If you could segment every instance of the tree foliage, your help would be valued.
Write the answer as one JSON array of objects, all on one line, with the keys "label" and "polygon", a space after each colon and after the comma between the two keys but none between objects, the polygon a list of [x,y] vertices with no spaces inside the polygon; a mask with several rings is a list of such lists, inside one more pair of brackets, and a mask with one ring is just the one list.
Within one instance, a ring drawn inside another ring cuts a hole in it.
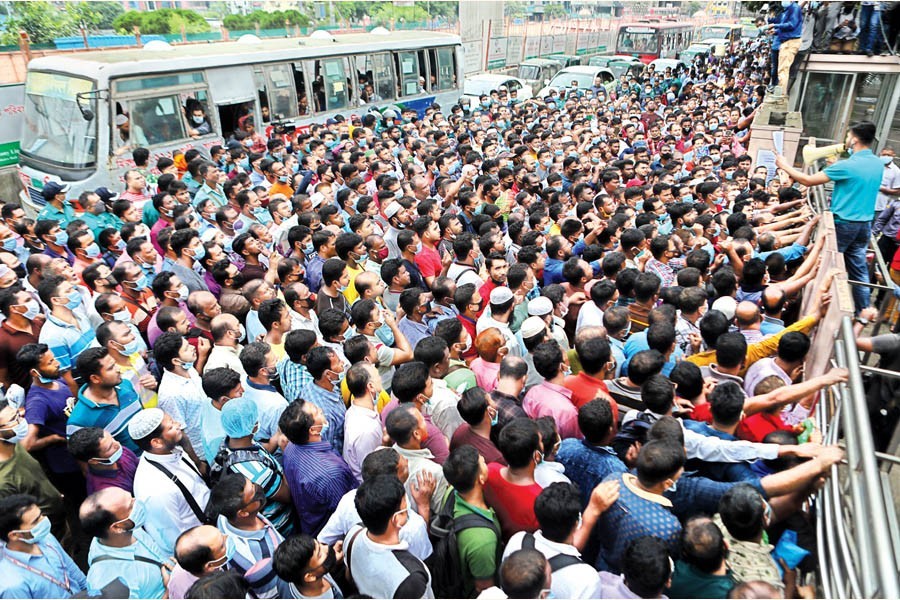
[{"label": "tree foliage", "polygon": [[306,15],[297,10],[273,11],[256,10],[246,15],[228,15],[223,20],[223,24],[229,31],[254,29],[257,24],[262,29],[279,29],[284,28],[286,20],[291,25],[307,26],[310,22],[310,18]]},{"label": "tree foliage", "polygon": [[19,2],[13,3],[11,13],[5,24],[6,30],[2,36],[2,43],[7,44],[14,44],[18,43],[20,29],[26,31],[33,43],[51,43],[55,38],[73,35],[78,32],[78,27],[71,18],[68,18],[68,11],[60,12],[48,2],[40,0],[32,2]]},{"label": "tree foliage", "polygon": [[397,6],[392,2],[345,1],[337,2],[333,4],[337,17],[342,20],[360,21],[368,15],[374,22],[385,23],[393,20],[416,21],[427,20],[440,17],[453,21],[458,15],[458,2],[451,2],[440,0],[415,1],[412,6]]},{"label": "tree foliage", "polygon": [[115,18],[113,25],[115,29],[121,33],[132,33],[134,26],[138,26],[142,34],[173,34],[180,33],[183,24],[187,34],[210,31],[210,27],[203,17],[194,11],[185,9],[170,9],[166,8],[147,12],[129,11]]}]

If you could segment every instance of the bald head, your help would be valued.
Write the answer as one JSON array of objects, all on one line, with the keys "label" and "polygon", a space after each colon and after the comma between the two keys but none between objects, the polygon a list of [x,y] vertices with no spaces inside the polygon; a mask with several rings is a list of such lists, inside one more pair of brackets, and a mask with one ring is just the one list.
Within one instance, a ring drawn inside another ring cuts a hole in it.
[{"label": "bald head", "polygon": [[786,298],[786,294],[782,288],[778,286],[770,285],[764,289],[762,296],[762,302],[763,308],[767,315],[778,316],[784,308]]},{"label": "bald head", "polygon": [[361,299],[372,299],[378,295],[376,291],[377,284],[380,282],[380,277],[373,272],[363,271],[357,275],[354,281],[354,284]]},{"label": "bald head", "polygon": [[225,539],[221,531],[212,525],[201,525],[188,530],[181,534],[178,538],[175,545],[175,557],[181,567],[197,577],[201,576],[216,569],[215,565],[209,565],[224,555]]},{"label": "bald head", "polygon": [[607,332],[605,328],[601,326],[588,326],[581,329],[575,334],[574,342],[576,346],[585,341],[597,337],[607,337]]},{"label": "bald head", "polygon": [[26,262],[26,269],[29,276],[36,271],[42,272],[47,269],[51,262],[51,257],[45,254],[39,253],[41,254],[33,254],[29,256]]},{"label": "bald head", "polygon": [[240,328],[240,324],[238,320],[233,314],[223,313],[212,319],[210,329],[213,340],[216,345],[232,346],[237,344],[237,337],[228,334],[232,332],[238,332]]},{"label": "bald head", "polygon": [[760,313],[759,308],[755,303],[748,301],[742,301],[737,306],[735,313],[736,321],[740,329],[751,329],[759,326],[760,318]]},{"label": "bald head", "polygon": [[79,519],[85,532],[89,535],[103,540],[124,535],[130,535],[134,524],[128,518],[131,512],[134,499],[128,491],[118,487],[109,487],[101,490],[88,497],[82,504],[79,510]]}]

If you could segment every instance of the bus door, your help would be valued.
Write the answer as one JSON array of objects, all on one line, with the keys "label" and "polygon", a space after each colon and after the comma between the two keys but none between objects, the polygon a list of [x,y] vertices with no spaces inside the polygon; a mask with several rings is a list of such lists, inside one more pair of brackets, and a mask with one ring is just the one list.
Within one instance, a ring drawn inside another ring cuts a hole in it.
[{"label": "bus door", "polygon": [[254,82],[252,67],[247,64],[225,68],[207,70],[207,79],[212,99],[221,125],[223,138],[227,140],[239,129],[239,120],[246,115],[258,116],[256,92],[257,88]]}]

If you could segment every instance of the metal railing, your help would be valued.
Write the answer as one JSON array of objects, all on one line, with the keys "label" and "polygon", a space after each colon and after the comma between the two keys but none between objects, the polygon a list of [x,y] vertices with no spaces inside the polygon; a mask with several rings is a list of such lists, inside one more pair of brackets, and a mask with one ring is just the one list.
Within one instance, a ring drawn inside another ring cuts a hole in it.
[{"label": "metal railing", "polygon": [[[876,284],[848,281],[842,253],[838,252],[833,218],[828,210],[828,192],[822,185],[809,188],[808,201],[812,209],[822,216],[818,234],[826,236],[820,270],[812,286],[820,286],[828,271],[837,270],[831,285],[832,302],[827,316],[820,324],[807,360],[807,376],[816,376],[835,366],[849,370],[849,381],[831,387],[816,405],[816,416],[826,444],[842,444],[846,451],[846,463],[832,468],[831,475],[816,497],[816,519],[818,554],[818,581],[823,598],[900,598],[900,529],[889,479],[890,467],[900,461],[893,456],[876,452],[862,375],[864,370],[879,371],[879,376],[900,377],[900,373],[875,369],[861,364],[852,322],[853,306],[850,290],[852,285],[868,285],[874,288],[890,289]],[[872,243],[877,268],[884,277],[887,271],[876,245]],[[808,173],[817,171],[814,165],[806,168]],[[879,471],[879,462],[888,468]]]},{"label": "metal railing", "polygon": [[823,429],[823,442],[834,445],[842,439],[846,452],[846,465],[839,469],[835,466],[826,485],[818,494],[817,529],[818,535],[819,581],[825,598],[900,598],[900,579],[897,568],[900,551],[892,494],[888,480],[880,471],[871,433],[862,375],[852,322],[849,316],[843,316],[834,345],[835,366],[849,370],[849,380],[832,388],[830,397],[817,404],[817,418]]}]

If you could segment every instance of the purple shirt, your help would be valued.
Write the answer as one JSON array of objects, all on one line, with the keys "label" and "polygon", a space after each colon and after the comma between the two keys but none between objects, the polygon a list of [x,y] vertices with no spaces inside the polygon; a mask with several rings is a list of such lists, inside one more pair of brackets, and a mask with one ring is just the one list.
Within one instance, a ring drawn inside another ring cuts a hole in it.
[{"label": "purple shirt", "polygon": [[[63,380],[56,380],[57,389],[48,389],[38,385],[32,385],[29,389],[25,401],[25,418],[28,423],[39,426],[39,437],[45,437],[54,434],[66,437],[66,430],[67,418],[65,411],[68,399],[73,396]],[[79,471],[79,467],[68,451],[65,443],[48,445],[40,454],[52,472],[57,473],[69,473]]]},{"label": "purple shirt", "polygon": [[300,532],[316,536],[334,511],[344,494],[357,487],[358,483],[346,462],[332,448],[331,443],[320,441],[299,445],[290,442],[284,450],[283,464],[293,503],[299,516]]},{"label": "purple shirt", "polygon": [[139,460],[135,453],[128,448],[123,446],[123,453],[117,463],[118,470],[95,470],[89,464],[86,478],[87,486],[87,494],[90,495],[97,491],[110,487],[118,487],[132,493],[135,474]]},{"label": "purple shirt", "polygon": [[[151,349],[155,344],[157,338],[163,333],[158,325],[157,319],[159,312],[157,309],[152,316],[147,329],[147,336]],[[195,327],[196,320],[195,316],[188,309],[186,302],[179,302],[178,305],[189,322],[191,327]]]}]

